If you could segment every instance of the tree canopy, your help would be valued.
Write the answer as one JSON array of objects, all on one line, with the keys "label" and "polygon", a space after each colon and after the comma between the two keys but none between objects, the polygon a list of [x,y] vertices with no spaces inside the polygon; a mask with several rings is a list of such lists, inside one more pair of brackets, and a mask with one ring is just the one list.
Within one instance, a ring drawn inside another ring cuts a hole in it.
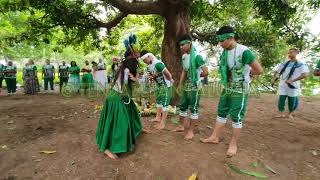
[{"label": "tree canopy", "polygon": [[178,58],[179,50],[176,44],[177,36],[182,33],[192,33],[193,37],[208,47],[209,55],[215,55],[218,51],[215,32],[221,25],[231,25],[235,27],[239,41],[251,47],[258,55],[264,67],[269,68],[283,59],[289,46],[295,46],[302,50],[313,48],[315,50],[319,49],[316,39],[304,26],[311,20],[312,12],[319,7],[319,0],[299,0],[295,1],[285,0],[167,0],[130,0],[51,0],[47,1],[37,0],[0,0],[0,15],[2,28],[0,32],[1,47],[0,52],[3,57],[16,58],[31,57],[36,59],[47,58],[65,58],[61,55],[68,51],[78,55],[84,54],[80,59],[92,51],[100,51],[107,58],[113,55],[118,55],[123,52],[122,41],[131,32],[137,33],[139,38],[139,47],[150,50],[156,54],[160,55],[174,68],[179,63],[170,64]]}]

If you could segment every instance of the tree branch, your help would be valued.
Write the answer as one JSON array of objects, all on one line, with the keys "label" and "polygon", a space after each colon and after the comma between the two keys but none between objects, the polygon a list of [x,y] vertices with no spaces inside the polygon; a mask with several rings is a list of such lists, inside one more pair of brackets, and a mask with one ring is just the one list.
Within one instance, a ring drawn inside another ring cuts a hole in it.
[{"label": "tree branch", "polygon": [[123,18],[124,18],[129,14],[121,12],[122,13],[120,13],[112,20],[108,22],[106,22],[106,23],[99,20],[93,16],[90,17],[93,17],[96,22],[96,27],[99,27],[97,28],[101,27],[106,28],[108,32],[111,28],[113,28],[114,27],[121,22]]},{"label": "tree branch", "polygon": [[110,0],[106,1],[108,2],[113,6],[117,8],[122,12],[126,13],[127,14],[132,14],[147,15],[152,14],[163,15],[163,9],[161,5],[160,1],[153,2],[149,1],[139,2],[137,1],[129,2],[126,0]]},{"label": "tree branch", "polygon": [[193,38],[197,39],[202,42],[207,41],[209,41],[215,38],[216,36],[216,32],[210,32],[202,33],[195,30],[193,30],[191,31],[192,35]]}]

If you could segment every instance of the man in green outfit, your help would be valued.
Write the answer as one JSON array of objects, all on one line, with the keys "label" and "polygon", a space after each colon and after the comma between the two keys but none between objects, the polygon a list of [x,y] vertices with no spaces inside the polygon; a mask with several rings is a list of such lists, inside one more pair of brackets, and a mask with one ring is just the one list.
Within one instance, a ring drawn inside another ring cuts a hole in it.
[{"label": "man in green outfit", "polygon": [[7,89],[8,95],[15,94],[16,92],[16,72],[17,74],[16,66],[13,65],[12,61],[9,61],[7,65],[4,69],[4,77],[7,85]]},{"label": "man in green outfit", "polygon": [[230,157],[236,154],[237,150],[237,141],[243,124],[243,120],[247,109],[249,94],[250,75],[257,75],[262,74],[263,70],[261,66],[256,59],[252,51],[247,47],[238,43],[235,38],[235,33],[232,27],[228,26],[223,26],[217,31],[217,36],[220,46],[224,49],[222,54],[220,57],[220,67],[219,69],[221,77],[221,83],[223,87],[223,91],[220,98],[218,108],[218,114],[214,128],[214,129],[210,137],[206,139],[202,138],[199,140],[204,143],[211,143],[215,144],[219,143],[219,139],[227,120],[228,115],[233,121],[232,125],[233,129],[232,138],[227,151],[227,156]]},{"label": "man in green outfit", "polygon": [[46,61],[46,66],[45,64],[42,68],[42,77],[44,80],[44,85],[45,93],[48,93],[48,85],[50,82],[50,86],[52,92],[54,89],[53,84],[54,86],[53,80],[54,82],[55,73],[55,69],[53,65],[51,63],[50,65],[50,61],[48,58]]},{"label": "man in green outfit", "polygon": [[180,112],[179,115],[180,124],[173,131],[179,132],[184,131],[185,123],[185,119],[188,115],[188,109],[191,113],[190,119],[191,117],[189,128],[185,137],[186,140],[190,140],[193,138],[195,125],[198,119],[199,114],[200,88],[201,81],[200,77],[208,77],[208,69],[202,56],[196,53],[196,50],[192,42],[192,37],[188,34],[186,34],[181,36],[179,40],[180,49],[182,54],[182,63],[183,69],[180,77],[179,88],[181,91],[181,95],[179,105]]},{"label": "man in green outfit", "polygon": [[0,93],[1,95],[2,87],[2,83],[4,79],[4,71],[5,67],[1,62],[0,65]]},{"label": "man in green outfit", "polygon": [[61,93],[63,85],[67,85],[69,76],[68,75],[68,71],[69,67],[65,64],[65,61],[62,61],[62,65],[59,66],[59,71],[58,76],[60,81],[59,82],[59,89],[60,87],[59,92]]},{"label": "man in green outfit", "polygon": [[320,76],[320,59],[317,64],[316,69],[314,71],[314,76]]},{"label": "man in green outfit", "polygon": [[165,124],[167,119],[168,111],[168,107],[171,101],[172,97],[172,84],[174,81],[172,78],[171,74],[166,67],[164,63],[159,60],[151,53],[145,50],[144,50],[140,53],[141,57],[141,58],[144,62],[144,63],[148,64],[148,72],[150,72],[150,78],[154,80],[157,84],[156,98],[157,106],[157,113],[156,117],[153,121],[159,122],[159,123],[156,128],[160,130],[165,128]]}]

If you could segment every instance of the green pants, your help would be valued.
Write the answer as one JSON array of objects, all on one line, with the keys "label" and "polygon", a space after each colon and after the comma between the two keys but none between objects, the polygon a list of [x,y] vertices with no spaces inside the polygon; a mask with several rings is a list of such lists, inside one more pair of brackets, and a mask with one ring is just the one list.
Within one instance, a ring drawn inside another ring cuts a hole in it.
[{"label": "green pants", "polygon": [[65,84],[65,87],[67,85],[68,81],[68,77],[60,77],[59,85],[59,89],[60,93],[61,93],[63,85]]},{"label": "green pants", "polygon": [[15,93],[16,91],[16,78],[5,78],[5,79],[7,86],[7,92],[10,93]]},{"label": "green pants", "polygon": [[222,123],[226,123],[228,114],[230,116],[233,122],[233,127],[236,128],[242,128],[242,124],[247,108],[249,96],[247,93],[234,92],[230,91],[223,90],[223,91],[220,98],[218,108],[218,114],[217,121]]},{"label": "green pants", "polygon": [[188,113],[188,108],[191,112],[191,119],[196,120],[198,119],[199,111],[200,92],[200,90],[198,89],[193,89],[188,91],[184,90],[180,99],[179,105],[180,113],[179,115],[185,117],[187,117]]},{"label": "green pants", "polygon": [[53,78],[44,78],[44,88],[47,92],[48,88],[48,84],[50,83],[50,89],[53,90],[54,90],[53,83]]},{"label": "green pants", "polygon": [[160,86],[157,87],[156,95],[156,99],[157,107],[162,107],[163,111],[167,112],[168,111],[168,107],[171,102],[173,91],[172,87],[168,87],[164,85]]},{"label": "green pants", "polygon": [[285,110],[285,103],[287,96],[288,98],[288,106],[289,112],[293,112],[297,109],[299,102],[298,96],[292,97],[284,95],[280,95],[279,98],[278,104],[278,108],[280,112],[284,112]]}]

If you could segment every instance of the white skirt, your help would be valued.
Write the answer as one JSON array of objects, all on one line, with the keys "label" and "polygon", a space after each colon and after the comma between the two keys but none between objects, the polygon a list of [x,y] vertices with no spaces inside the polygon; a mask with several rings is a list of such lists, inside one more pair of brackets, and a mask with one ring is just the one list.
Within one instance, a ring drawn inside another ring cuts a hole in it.
[{"label": "white skirt", "polygon": [[95,74],[95,78],[94,80],[99,84],[104,87],[106,87],[106,86],[108,82],[106,74],[106,71],[104,70],[98,70],[100,71],[96,71]]}]

